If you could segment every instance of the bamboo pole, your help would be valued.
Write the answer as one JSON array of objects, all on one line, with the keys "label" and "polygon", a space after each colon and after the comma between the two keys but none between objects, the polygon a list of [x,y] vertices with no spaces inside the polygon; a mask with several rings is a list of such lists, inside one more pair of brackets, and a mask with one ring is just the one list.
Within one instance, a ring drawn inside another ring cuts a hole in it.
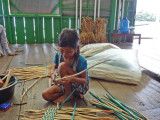
[{"label": "bamboo pole", "polygon": [[110,61],[110,59],[108,59],[103,61],[102,61],[98,63],[97,63],[94,65],[78,73],[72,75],[66,76],[62,78],[56,79],[54,80],[58,81],[62,79],[65,79],[77,76],[81,74],[95,66],[105,62],[108,61]]}]

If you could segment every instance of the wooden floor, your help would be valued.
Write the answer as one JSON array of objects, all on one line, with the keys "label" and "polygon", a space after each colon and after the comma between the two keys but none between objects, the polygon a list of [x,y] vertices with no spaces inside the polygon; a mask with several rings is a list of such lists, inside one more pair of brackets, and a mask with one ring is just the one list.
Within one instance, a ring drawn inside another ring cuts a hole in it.
[{"label": "wooden floor", "polygon": [[[147,75],[143,72],[142,79],[140,84],[136,86],[117,83],[109,82],[101,80],[96,80],[90,79],[90,86],[89,90],[95,94],[101,97],[101,96],[105,95],[106,91],[108,91],[115,97],[124,103],[136,109],[146,116],[150,120],[160,120],[160,82],[157,81]],[[13,51],[16,47],[21,47],[25,50],[18,55],[13,57],[9,56],[5,56],[0,58],[0,72],[1,72],[10,68],[25,67],[27,66],[19,62],[34,63],[41,63],[52,64],[53,62],[55,52],[54,47],[53,49],[54,44],[38,44],[36,45],[17,45],[19,46],[14,45],[10,46]],[[21,118],[17,115],[21,113],[25,110],[32,109],[41,109],[45,108],[49,106],[55,106],[54,104],[50,102],[46,102],[42,97],[41,95],[42,91],[48,87],[48,78],[44,78],[38,82],[33,88],[28,91],[27,95],[25,95],[23,102],[27,102],[27,104],[26,105],[18,106],[13,105],[7,112],[0,111],[0,120],[18,120]],[[20,98],[24,90],[31,85],[34,81],[30,81],[30,82],[19,83],[16,85],[15,92],[13,98],[8,102],[15,103],[20,103]],[[83,99],[85,100],[75,99],[67,102],[64,106],[65,107],[70,106],[74,107],[74,101],[76,101],[77,105],[77,107],[94,107],[96,106],[92,106],[89,102],[91,100],[95,100],[88,92]],[[125,44],[118,45],[122,48],[127,48]]]}]

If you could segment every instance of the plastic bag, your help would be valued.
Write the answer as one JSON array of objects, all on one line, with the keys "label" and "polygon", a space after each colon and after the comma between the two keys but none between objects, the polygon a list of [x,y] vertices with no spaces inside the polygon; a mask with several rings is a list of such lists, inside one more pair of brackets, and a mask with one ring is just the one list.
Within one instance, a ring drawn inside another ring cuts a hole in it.
[{"label": "plastic bag", "polygon": [[101,61],[107,60],[109,59],[111,61],[107,61],[96,66],[90,69],[89,68],[89,73],[90,77],[107,80],[109,81],[113,81],[125,83],[132,84],[137,84],[140,82],[141,78],[141,69],[138,60],[137,55],[137,51],[133,50],[119,49],[108,49],[110,50],[106,50],[100,53],[88,58],[87,59],[88,66],[91,66],[95,64],[100,62]]},{"label": "plastic bag", "polygon": [[85,57],[89,57],[101,52],[105,50],[113,48],[117,49],[121,49],[119,47],[110,43],[93,43],[95,44],[90,44],[86,45],[80,49],[80,51],[81,55]]}]

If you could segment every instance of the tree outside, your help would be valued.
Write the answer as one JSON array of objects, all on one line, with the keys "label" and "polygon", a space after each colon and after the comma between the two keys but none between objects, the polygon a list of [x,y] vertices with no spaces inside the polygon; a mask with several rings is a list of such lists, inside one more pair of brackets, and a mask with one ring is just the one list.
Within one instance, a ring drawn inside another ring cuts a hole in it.
[{"label": "tree outside", "polygon": [[155,22],[156,20],[156,15],[147,11],[141,10],[143,11],[139,11],[136,15],[136,21],[150,21]]}]

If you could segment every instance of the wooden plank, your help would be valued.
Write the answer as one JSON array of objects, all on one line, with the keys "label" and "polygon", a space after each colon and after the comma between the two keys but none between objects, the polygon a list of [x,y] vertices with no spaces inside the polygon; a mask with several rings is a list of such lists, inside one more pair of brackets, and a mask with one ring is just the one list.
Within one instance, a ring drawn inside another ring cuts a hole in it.
[{"label": "wooden plank", "polygon": [[33,18],[25,18],[26,28],[26,43],[29,44],[33,44],[37,42],[35,42],[34,31],[34,27]]},{"label": "wooden plank", "polygon": [[12,49],[14,49],[11,51],[15,52],[17,50],[22,49],[22,51],[18,52],[20,54],[15,56],[14,57],[8,68],[8,69],[12,68],[23,67],[27,67],[27,65],[20,63],[23,62],[27,62],[28,57],[29,53],[30,46],[26,44],[23,45],[23,44],[19,45],[12,45]]},{"label": "wooden plank", "polygon": [[75,18],[70,18],[71,20],[71,28],[74,29],[75,29]]},{"label": "wooden plank", "polygon": [[[105,97],[104,96],[106,93],[107,92],[104,88],[99,81],[100,80],[94,79],[90,79],[89,87],[89,91],[90,91],[97,96],[101,97]],[[95,108],[102,109],[99,107],[91,104],[90,101],[98,101],[91,95],[90,94],[88,91],[84,97],[84,102],[85,102],[87,106],[85,106],[91,108]],[[110,115],[107,117],[111,117],[117,119],[115,120],[119,119],[114,115]]]},{"label": "wooden plank", "polygon": [[150,57],[142,54],[139,54],[138,56],[140,64],[140,66],[148,70],[153,72],[154,73],[158,75],[160,74],[160,60],[157,59],[153,56]]},{"label": "wooden plank", "polygon": [[45,43],[53,43],[52,34],[52,18],[45,18],[44,22],[45,21],[44,23],[45,25]]},{"label": "wooden plank", "polygon": [[10,18],[11,26],[12,36],[12,40],[11,44],[16,44],[16,37],[15,32],[16,28],[14,26],[14,17],[12,17]]},{"label": "wooden plank", "polygon": [[60,21],[61,22],[59,18],[54,18],[54,43],[57,43],[57,39],[61,31],[60,23],[61,25]]},{"label": "wooden plank", "polygon": [[[24,48],[23,46],[24,51],[20,52],[19,55],[13,57],[13,58],[12,60],[11,58],[11,62],[6,62],[3,64],[6,64],[7,68],[5,69],[8,69],[18,67],[25,67],[25,65],[24,64],[20,64],[19,61],[25,61],[25,59],[27,59],[29,48],[29,46],[28,48],[26,44]],[[1,120],[8,120],[12,119],[13,120],[17,120],[18,118],[18,116],[16,115],[18,115],[20,110],[20,106],[16,106],[14,105],[6,112],[0,111]],[[20,103],[20,97],[21,97],[24,84],[25,83],[17,83],[15,87],[14,94],[15,95],[11,98],[12,99],[8,101],[11,103]],[[3,60],[9,61],[10,59],[6,59],[8,58],[8,56]],[[12,47],[17,47],[16,46],[16,45],[12,45]],[[13,48],[11,49],[13,52]]]},{"label": "wooden plank", "polygon": [[[16,56],[8,56],[4,55],[6,56],[0,57],[0,73],[5,72],[3,71],[7,70],[8,67],[13,58],[14,57]],[[9,47],[12,53],[13,51],[14,53],[14,45],[10,45]]]},{"label": "wooden plank", "polygon": [[[96,79],[90,79],[89,87],[89,91],[90,91],[96,95],[100,97],[103,97],[105,95],[106,91]],[[84,99],[88,107],[93,107],[90,103],[89,101],[93,101],[92,100],[96,101],[96,100],[93,96],[92,98],[92,94],[91,96],[89,92],[88,91],[84,97]]]},{"label": "wooden plank", "polygon": [[62,23],[62,29],[65,28],[69,28],[69,18],[63,18]]},{"label": "wooden plank", "polygon": [[147,116],[148,119],[151,120],[159,120],[160,118],[160,111],[159,113],[160,109],[160,108],[155,108],[157,109],[145,110],[147,111],[142,111],[142,115],[143,113],[146,117]]},{"label": "wooden plank", "polygon": [[0,73],[4,72],[7,68],[11,61],[13,57],[14,56],[2,56],[4,57],[0,57]]},{"label": "wooden plank", "polygon": [[3,14],[2,11],[2,2],[0,1],[1,2],[0,9],[0,14],[2,15]]},{"label": "wooden plank", "polygon": [[25,39],[24,26],[24,22],[22,17],[19,18],[18,16],[17,18],[15,18],[16,23],[16,27],[17,39],[17,43],[20,44],[25,44]]},{"label": "wooden plank", "polygon": [[[141,82],[140,84],[136,86],[123,84],[118,83],[114,83],[105,81],[100,81],[101,85],[107,90],[115,97],[127,105],[130,106],[135,109],[141,112],[143,111],[150,110],[154,108],[159,108],[160,106],[160,101],[158,96],[160,96],[160,93],[156,91],[152,88],[151,89],[150,85],[152,86],[151,78],[150,78],[144,74],[143,73]],[[146,115],[147,118],[150,115]],[[160,82],[158,86],[160,87]]]},{"label": "wooden plank", "polygon": [[3,17],[1,15],[0,20],[0,24],[3,25],[4,25],[3,21]]},{"label": "wooden plank", "polygon": [[[47,78],[43,78],[33,86],[27,93],[24,97],[23,102],[27,102],[27,104],[21,107],[21,112],[25,111],[23,110],[34,109],[40,109],[44,108],[48,106],[47,102],[43,99],[41,95],[43,90],[47,87],[48,87],[48,83]],[[27,63],[34,64],[41,64],[45,63],[45,60],[42,48],[43,47],[39,44],[35,45],[30,45],[30,49],[28,58]],[[24,89],[24,90],[26,89],[34,83],[34,80],[30,81],[25,82]]]},{"label": "wooden plank", "polygon": [[46,64],[53,64],[54,62],[54,57],[56,52],[52,45],[53,44],[49,44],[45,43],[47,44],[42,44],[42,46],[45,58]]},{"label": "wooden plank", "polygon": [[36,24],[37,24],[36,28],[35,32],[36,30],[37,42],[38,43],[44,43],[43,29],[43,17],[38,17],[36,20]]}]

